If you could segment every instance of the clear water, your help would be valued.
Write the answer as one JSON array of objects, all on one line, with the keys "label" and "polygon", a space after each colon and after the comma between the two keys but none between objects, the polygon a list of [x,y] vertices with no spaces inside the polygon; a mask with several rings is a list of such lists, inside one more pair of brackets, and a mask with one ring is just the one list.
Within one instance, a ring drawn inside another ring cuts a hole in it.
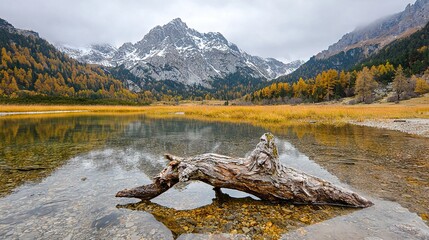
[{"label": "clear water", "polygon": [[152,120],[140,115],[106,115],[94,116],[78,114],[66,114],[60,116],[0,117],[0,239],[203,239],[215,236],[222,238],[349,239],[429,239],[429,229],[424,220],[428,210],[428,176],[429,160],[424,150],[429,148],[429,140],[400,133],[353,126],[335,127],[306,126],[276,130],[277,140],[282,163],[354,190],[375,202],[374,207],[358,210],[324,206],[301,206],[269,204],[245,193],[225,189],[222,194],[216,195],[211,186],[197,182],[179,185],[149,202],[140,202],[134,199],[118,199],[113,196],[121,189],[147,184],[166,164],[163,154],[168,152],[180,156],[187,156],[210,152],[235,156],[245,156],[254,148],[260,137],[266,130],[242,124],[210,123],[184,120]]}]

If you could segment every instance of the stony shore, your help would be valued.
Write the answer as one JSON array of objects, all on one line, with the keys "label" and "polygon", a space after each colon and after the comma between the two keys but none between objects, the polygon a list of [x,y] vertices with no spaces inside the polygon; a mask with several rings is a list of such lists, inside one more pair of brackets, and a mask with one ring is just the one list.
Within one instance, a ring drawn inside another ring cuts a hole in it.
[{"label": "stony shore", "polygon": [[411,134],[413,134],[425,137],[429,137],[429,119],[384,119],[380,120],[374,120],[354,121],[350,121],[349,123],[362,126],[374,127],[379,128],[399,131]]}]

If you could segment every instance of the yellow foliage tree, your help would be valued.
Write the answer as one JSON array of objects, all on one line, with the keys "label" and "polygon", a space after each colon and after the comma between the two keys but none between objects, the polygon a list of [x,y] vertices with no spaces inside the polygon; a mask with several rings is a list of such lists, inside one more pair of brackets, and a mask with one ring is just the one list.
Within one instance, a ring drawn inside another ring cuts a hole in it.
[{"label": "yellow foliage tree", "polygon": [[393,88],[397,96],[397,100],[399,101],[402,93],[406,92],[408,88],[408,84],[409,84],[405,75],[403,72],[403,69],[401,65],[399,65],[396,71],[394,80],[393,81]]},{"label": "yellow foliage tree", "polygon": [[8,63],[11,63],[12,61],[12,60],[9,53],[8,53],[4,47],[1,50],[1,65],[3,68],[7,68],[8,67]]},{"label": "yellow foliage tree", "polygon": [[294,97],[299,98],[303,98],[307,96],[308,92],[308,86],[306,82],[305,82],[303,78],[300,78],[298,82],[293,84],[292,89],[293,87]]},{"label": "yellow foliage tree", "polygon": [[418,95],[424,94],[429,92],[429,83],[425,80],[421,78],[417,78],[416,81],[416,86],[414,90],[415,93],[420,94]]},{"label": "yellow foliage tree", "polygon": [[365,66],[358,74],[357,76],[355,88],[355,92],[358,99],[363,102],[367,103],[371,103],[373,100],[373,93],[376,88],[377,88],[378,84],[374,79],[374,77],[371,73],[369,69]]}]

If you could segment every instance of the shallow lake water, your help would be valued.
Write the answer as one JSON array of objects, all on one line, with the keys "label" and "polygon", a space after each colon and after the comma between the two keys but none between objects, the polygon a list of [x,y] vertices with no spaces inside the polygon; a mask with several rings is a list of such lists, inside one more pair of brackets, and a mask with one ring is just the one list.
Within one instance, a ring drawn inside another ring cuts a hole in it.
[{"label": "shallow lake water", "polygon": [[141,115],[102,115],[65,114],[57,116],[36,116],[0,117],[0,239],[217,239],[268,239],[429,239],[429,228],[427,224],[429,209],[429,158],[427,152],[429,148],[429,140],[401,133],[364,127],[348,126],[337,127],[312,125],[279,129],[274,129],[282,163],[351,189],[372,200],[376,205],[365,209],[352,209],[328,206],[296,206],[288,204],[269,204],[245,193],[226,189],[215,193],[211,186],[198,182],[179,184],[153,200],[140,202],[135,199],[120,199],[113,196],[119,190],[149,183],[167,162],[163,158],[164,153],[187,156],[210,152],[235,156],[244,156],[254,149],[265,129],[243,124],[212,123],[177,119],[163,120],[153,120]]}]

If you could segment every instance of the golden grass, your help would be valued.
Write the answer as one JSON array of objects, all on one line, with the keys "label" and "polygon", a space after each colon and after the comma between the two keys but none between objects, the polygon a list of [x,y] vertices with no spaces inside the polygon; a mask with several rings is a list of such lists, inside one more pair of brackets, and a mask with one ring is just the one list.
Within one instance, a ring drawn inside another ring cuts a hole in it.
[{"label": "golden grass", "polygon": [[[240,106],[218,107],[197,106],[150,108],[145,109],[144,113],[151,117],[160,118],[177,117],[204,120],[250,123],[254,125],[262,126],[284,124],[288,125],[293,124],[307,123],[311,121],[326,124],[340,124],[352,120],[362,121],[366,119],[386,119],[409,118],[429,118],[429,105],[417,106],[389,105],[367,105],[353,106],[331,105],[301,105],[297,106],[283,105],[281,106]],[[185,115],[176,115],[181,111]]]},{"label": "golden grass", "polygon": [[204,105],[154,106],[146,106],[142,107],[136,106],[59,106],[37,105],[0,105],[0,112],[52,111],[57,110],[79,110],[90,111],[85,114],[119,113],[141,113],[153,118],[182,118],[211,121],[220,121],[246,123],[261,126],[308,123],[310,121],[314,121],[325,124],[340,124],[352,120],[362,121],[368,119],[386,119],[409,118],[429,118],[429,104],[422,104],[411,102],[405,104],[383,104],[361,105],[348,106],[346,105],[299,105],[293,106],[289,105],[269,106],[208,106]]}]

